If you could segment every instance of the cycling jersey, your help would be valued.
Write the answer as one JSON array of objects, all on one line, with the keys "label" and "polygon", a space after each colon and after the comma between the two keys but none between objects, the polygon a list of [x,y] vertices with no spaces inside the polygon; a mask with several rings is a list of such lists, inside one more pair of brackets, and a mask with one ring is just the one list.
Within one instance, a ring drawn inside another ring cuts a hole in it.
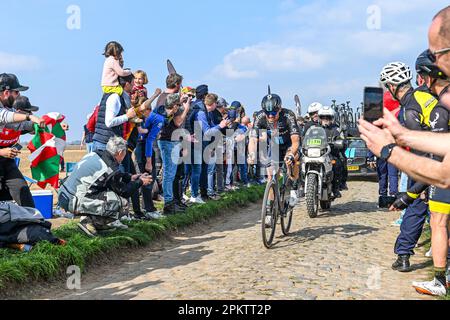
[{"label": "cycling jersey", "polygon": [[279,115],[279,120],[272,124],[268,122],[267,117],[264,111],[260,111],[257,115],[255,121],[253,133],[253,137],[258,137],[261,130],[266,130],[269,137],[272,143],[279,145],[280,149],[285,150],[292,146],[291,136],[295,135],[300,136],[300,130],[297,124],[295,113],[290,110],[286,109],[282,109]]},{"label": "cycling jersey", "polygon": [[[431,185],[430,190],[429,200],[430,211],[433,212],[443,214],[450,214],[450,190],[445,189],[441,189]],[[438,133],[445,133],[450,131],[450,115],[449,110],[440,104],[438,104],[432,111],[430,115],[430,123],[432,131]],[[442,161],[443,157],[433,156],[434,159],[438,161]]]},{"label": "cycling jersey", "polygon": [[[405,94],[400,101],[403,111],[402,116],[405,127],[414,131],[431,131],[432,129],[431,117],[437,113],[438,111],[434,109],[439,105],[439,101],[430,92],[426,86],[421,86],[416,89],[410,88]],[[429,186],[422,183],[416,183],[408,190],[408,194],[412,197],[418,198],[421,193],[426,190]],[[417,155],[429,157],[431,155],[414,150],[410,151]],[[437,122],[433,124],[436,128],[438,124]]]}]

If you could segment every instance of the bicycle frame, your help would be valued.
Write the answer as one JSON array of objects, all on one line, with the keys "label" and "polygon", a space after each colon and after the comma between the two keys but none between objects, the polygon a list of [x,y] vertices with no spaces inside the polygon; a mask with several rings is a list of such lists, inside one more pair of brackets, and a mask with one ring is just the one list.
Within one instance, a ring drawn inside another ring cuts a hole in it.
[{"label": "bicycle frame", "polygon": [[[281,212],[282,208],[281,203],[280,186],[285,187],[286,182],[289,178],[287,176],[287,170],[285,164],[283,164],[280,168],[279,165],[281,163],[274,163],[277,164],[273,166],[272,171],[272,180],[275,184],[276,188],[276,193],[275,195],[278,207],[279,211],[280,209],[280,214],[284,214]],[[280,185],[280,178],[283,178],[282,184]],[[283,176],[281,176],[281,173],[283,173]],[[276,218],[278,219],[278,215]]]}]

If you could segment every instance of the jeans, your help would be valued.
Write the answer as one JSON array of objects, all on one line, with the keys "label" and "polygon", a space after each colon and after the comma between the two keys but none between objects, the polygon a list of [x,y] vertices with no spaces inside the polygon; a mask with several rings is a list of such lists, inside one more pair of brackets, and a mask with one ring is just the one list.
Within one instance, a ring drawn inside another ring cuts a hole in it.
[{"label": "jeans", "polygon": [[211,196],[215,194],[215,181],[216,163],[216,159],[212,158],[207,165],[207,176],[208,182],[207,193],[210,197]]},{"label": "jeans", "polygon": [[238,167],[239,167],[240,179],[241,184],[247,185],[249,181],[248,180],[248,168],[247,164],[239,164]]},{"label": "jeans", "polygon": [[[155,160],[152,156],[152,172],[150,173],[153,179],[153,181],[150,185],[141,187],[141,189],[144,206],[145,211],[150,212],[158,211],[157,210],[154,205],[153,200],[153,192],[152,194],[154,184],[157,180],[156,171]],[[145,141],[139,141],[135,150],[135,155],[138,165],[140,172],[142,173],[146,172],[145,168],[147,160],[145,154],[145,149],[146,145]]]},{"label": "jeans", "polygon": [[196,199],[199,195],[200,181],[201,172],[202,170],[203,150],[199,144],[193,144],[191,150],[191,164],[185,166],[186,171],[185,184],[187,187],[187,181],[190,173],[191,179],[191,196]]},{"label": "jeans", "polygon": [[94,141],[93,143],[92,152],[98,151],[102,151],[106,150],[106,144],[101,143],[97,141]]},{"label": "jeans", "polygon": [[93,143],[86,143],[86,149],[87,153],[89,153],[93,152]]},{"label": "jeans", "polygon": [[163,167],[163,191],[165,204],[171,203],[174,199],[173,190],[173,183],[177,172],[178,162],[180,159],[181,144],[178,142],[167,141],[159,140],[158,144],[161,154],[162,161]]},{"label": "jeans", "polygon": [[223,163],[216,165],[216,171],[217,189],[218,193],[220,193],[224,192],[225,188],[225,178],[224,167]]},{"label": "jeans", "polygon": [[377,168],[379,180],[379,196],[388,196],[388,185],[389,187],[389,196],[393,196],[397,195],[398,191],[398,184],[399,180],[398,169],[392,165],[383,160],[378,159],[377,164]]}]

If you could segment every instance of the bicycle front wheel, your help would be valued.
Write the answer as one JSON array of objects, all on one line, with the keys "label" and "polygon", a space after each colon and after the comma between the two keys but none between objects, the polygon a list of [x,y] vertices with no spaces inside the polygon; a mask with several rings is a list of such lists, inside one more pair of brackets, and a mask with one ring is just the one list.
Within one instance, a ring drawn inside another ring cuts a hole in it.
[{"label": "bicycle front wheel", "polygon": [[273,242],[275,234],[277,221],[278,205],[276,189],[276,185],[275,181],[269,181],[267,184],[262,207],[262,217],[261,226],[263,243],[266,248],[269,249],[273,246]]},{"label": "bicycle front wheel", "polygon": [[290,182],[289,182],[285,184],[280,193],[280,202],[283,207],[280,214],[281,226],[283,235],[288,236],[289,234],[292,223],[294,207],[291,205],[290,200],[290,193],[292,189],[290,185]]}]

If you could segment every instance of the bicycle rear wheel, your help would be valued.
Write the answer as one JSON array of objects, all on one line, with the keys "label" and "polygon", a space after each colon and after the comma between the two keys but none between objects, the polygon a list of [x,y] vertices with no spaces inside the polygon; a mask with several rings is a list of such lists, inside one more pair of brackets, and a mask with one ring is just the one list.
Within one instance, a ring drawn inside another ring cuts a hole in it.
[{"label": "bicycle rear wheel", "polygon": [[263,202],[262,207],[262,219],[261,223],[262,237],[263,243],[266,248],[269,249],[273,246],[273,240],[275,235],[277,220],[278,206],[278,202],[276,196],[276,185],[275,181],[269,181],[267,184]]}]

